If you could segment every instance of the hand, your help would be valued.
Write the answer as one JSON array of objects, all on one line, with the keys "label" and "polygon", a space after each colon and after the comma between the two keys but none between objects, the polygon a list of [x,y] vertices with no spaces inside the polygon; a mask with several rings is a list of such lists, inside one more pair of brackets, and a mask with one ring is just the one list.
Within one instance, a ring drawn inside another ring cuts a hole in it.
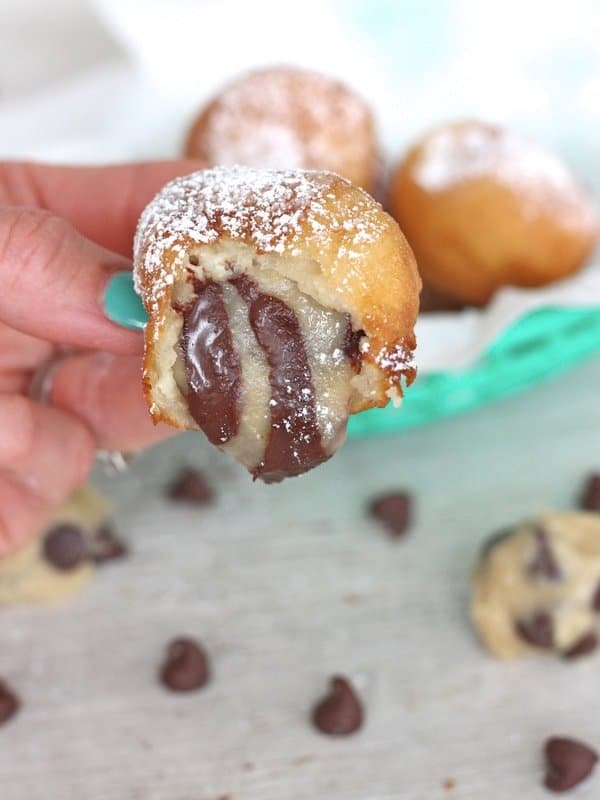
[{"label": "hand", "polygon": [[[141,334],[117,326],[103,314],[103,295],[113,273],[131,269],[132,240],[139,212],[168,179],[194,170],[194,163],[173,162],[100,168],[62,168],[12,163],[0,164],[0,558],[26,543],[77,487],[86,481],[98,449],[134,451],[168,436],[173,429],[152,425],[142,393],[140,375],[143,344]],[[32,379],[42,373],[44,365],[49,365],[42,404],[31,398]]]}]

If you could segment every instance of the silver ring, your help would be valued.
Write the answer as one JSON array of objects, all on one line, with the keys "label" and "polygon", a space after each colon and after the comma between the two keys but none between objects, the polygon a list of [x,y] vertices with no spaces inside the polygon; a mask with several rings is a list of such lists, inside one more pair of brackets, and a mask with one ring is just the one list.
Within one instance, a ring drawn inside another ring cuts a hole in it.
[{"label": "silver ring", "polygon": [[[55,356],[40,366],[33,375],[27,393],[30,398],[41,405],[51,405],[51,399],[54,380],[57,371],[60,365],[73,351],[67,348],[60,348]],[[130,463],[133,459],[133,454],[116,451],[97,449],[95,458],[102,463],[107,473],[112,474],[119,474],[127,471]]]},{"label": "silver ring", "polygon": [[51,405],[51,398],[55,374],[58,368],[66,355],[59,355],[41,365],[35,372],[30,382],[27,394],[34,401],[42,405]]}]

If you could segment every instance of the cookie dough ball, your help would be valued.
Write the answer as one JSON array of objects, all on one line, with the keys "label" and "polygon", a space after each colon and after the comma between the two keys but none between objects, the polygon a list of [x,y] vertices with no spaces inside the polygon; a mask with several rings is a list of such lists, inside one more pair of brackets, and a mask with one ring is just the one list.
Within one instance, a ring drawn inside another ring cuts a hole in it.
[{"label": "cookie dough ball", "polygon": [[169,183],[143,213],[136,236],[133,274],[150,319],[145,331],[144,387],[152,416],[180,428],[201,429],[211,443],[232,455],[256,477],[271,482],[302,473],[331,457],[344,441],[348,415],[400,398],[403,383],[414,380],[413,349],[420,282],[412,253],[394,220],[365,192],[332,172],[259,170],[238,167],[201,171]]},{"label": "cookie dough ball", "polygon": [[372,115],[364,101],[344,85],[328,77],[306,70],[287,68],[269,68],[247,74],[227,86],[201,111],[188,135],[185,150],[186,156],[203,160],[208,166],[225,165],[241,165],[279,169],[292,168],[327,170],[340,174],[369,191],[374,191],[378,175],[379,163],[377,139]]},{"label": "cookie dough ball", "polygon": [[544,651],[553,651],[567,658],[583,655],[595,649],[598,643],[597,634],[600,618],[600,519],[597,514],[577,512],[545,513],[535,522],[527,522],[491,540],[485,547],[474,573],[471,603],[472,620],[481,639],[495,657],[507,659]]},{"label": "cookie dough ball", "polygon": [[96,535],[105,536],[102,529],[110,510],[110,505],[106,499],[89,484],[76,492],[34,541],[13,556],[0,561],[0,606],[27,603],[46,603],[65,598],[81,590],[91,578],[93,569],[93,553]]},{"label": "cookie dough ball", "polygon": [[447,296],[474,305],[484,305],[501,286],[535,287],[566,277],[581,267],[593,248],[598,233],[598,221],[595,210],[566,167],[554,156],[512,132],[474,121],[442,126],[416,143],[394,172],[390,195],[390,207],[413,248],[425,285]]}]

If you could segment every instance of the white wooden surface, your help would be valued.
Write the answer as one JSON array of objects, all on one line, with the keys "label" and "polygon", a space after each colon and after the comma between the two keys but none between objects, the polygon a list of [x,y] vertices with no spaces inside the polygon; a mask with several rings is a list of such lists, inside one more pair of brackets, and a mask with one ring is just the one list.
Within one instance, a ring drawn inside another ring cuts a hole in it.
[{"label": "white wooden surface", "polygon": [[[528,394],[466,417],[387,439],[350,442],[334,461],[308,476],[277,487],[258,486],[192,434],[143,455],[126,477],[99,480],[116,502],[118,524],[135,549],[131,560],[103,568],[88,592],[60,608],[27,608],[0,613],[0,673],[16,686],[25,701],[22,714],[0,732],[1,800],[216,800],[226,795],[234,800],[401,800],[543,798],[539,745],[546,735],[564,731],[600,745],[598,657],[567,664],[550,658],[507,664],[495,663],[476,644],[467,621],[468,576],[479,543],[491,530],[548,505],[569,506],[582,474],[600,463],[600,432],[597,415],[600,365],[597,361]],[[335,670],[350,674],[363,693],[369,718],[360,735],[337,742],[318,735],[307,722],[309,708]],[[165,641],[181,632],[199,636],[213,655],[214,679],[207,691],[182,697],[164,692],[154,676]],[[419,504],[411,537],[391,544],[363,515],[363,502],[374,492],[399,486],[412,488]],[[187,509],[170,505],[162,498],[162,486],[184,462],[206,468],[219,495],[213,509]],[[600,774],[574,797],[599,797]],[[453,792],[441,788],[447,777],[457,781]]]},{"label": "white wooden surface", "polygon": [[[64,606],[0,611],[0,673],[16,687],[25,702],[21,714],[0,732],[0,800],[275,800],[542,800],[539,744],[555,731],[576,735],[600,746],[599,657],[568,665],[550,658],[505,665],[491,661],[475,642],[467,620],[468,576],[480,541],[500,526],[548,505],[570,505],[583,472],[600,466],[600,361],[595,361],[537,390],[472,415],[392,438],[349,443],[336,459],[312,475],[274,488],[257,485],[191,435],[145,454],[124,478],[97,477],[116,503],[116,521],[135,551],[131,560],[105,567],[87,592]],[[76,70],[113,51],[80,3],[2,0],[0,71],[5,98]],[[361,690],[367,707],[367,725],[358,736],[337,742],[318,735],[307,722],[308,710],[334,671],[349,673]],[[212,654],[214,679],[205,692],[178,698],[161,690],[155,675],[165,641],[182,632],[201,637]],[[391,544],[363,515],[363,503],[373,492],[400,486],[414,490],[419,505],[411,538]],[[184,462],[207,468],[219,497],[214,508],[200,511],[167,505],[161,487]],[[593,799],[600,795],[600,774],[570,796]],[[67,29],[73,46],[56,46]],[[450,777],[457,783],[451,792],[441,786]]]}]

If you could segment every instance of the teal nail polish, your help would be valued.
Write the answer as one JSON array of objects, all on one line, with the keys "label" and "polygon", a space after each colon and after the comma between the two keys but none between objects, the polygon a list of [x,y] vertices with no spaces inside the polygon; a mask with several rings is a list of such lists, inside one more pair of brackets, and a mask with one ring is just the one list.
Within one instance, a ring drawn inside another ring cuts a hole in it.
[{"label": "teal nail polish", "polygon": [[142,329],[148,320],[147,314],[139,297],[135,292],[131,272],[118,272],[112,277],[107,285],[104,297],[104,307],[107,317],[112,321],[124,327],[135,329]]}]

